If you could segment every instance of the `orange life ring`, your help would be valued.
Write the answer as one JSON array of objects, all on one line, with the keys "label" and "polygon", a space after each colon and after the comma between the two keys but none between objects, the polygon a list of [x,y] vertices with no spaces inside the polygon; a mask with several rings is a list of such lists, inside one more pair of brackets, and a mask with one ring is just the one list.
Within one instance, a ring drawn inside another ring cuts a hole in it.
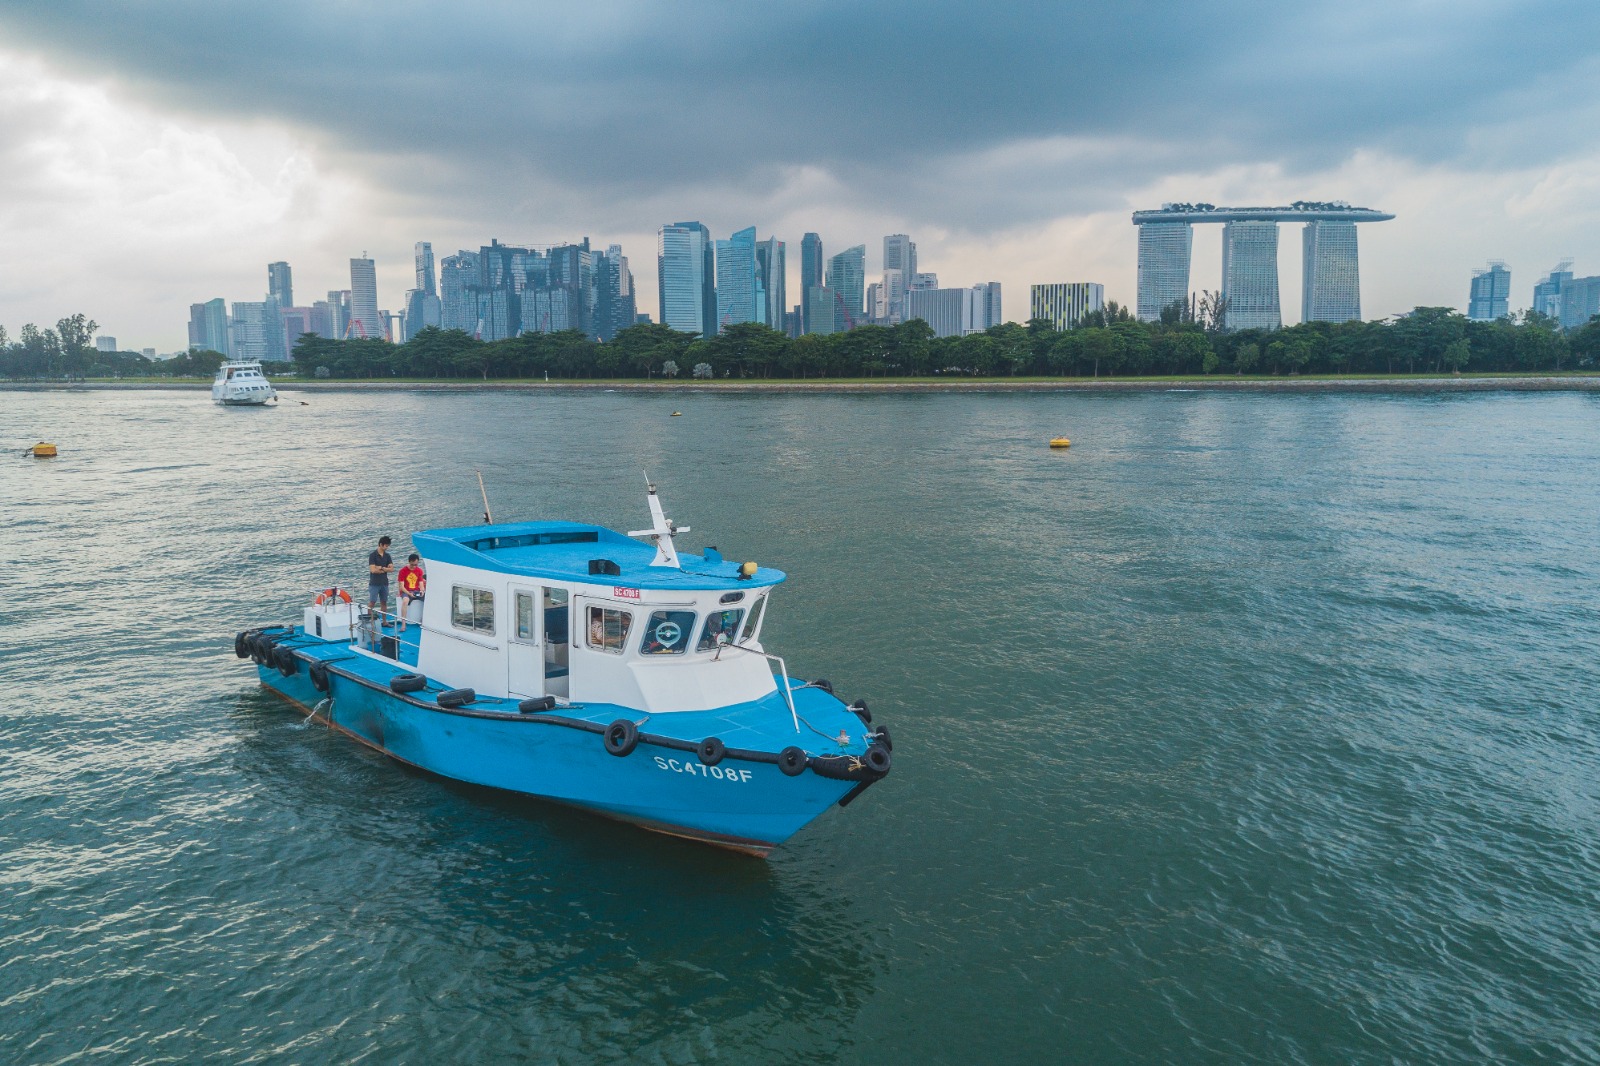
[{"label": "orange life ring", "polygon": [[352,603],[352,597],[346,590],[338,588],[331,588],[318,593],[315,598],[314,604],[319,606],[336,598],[347,604]]}]

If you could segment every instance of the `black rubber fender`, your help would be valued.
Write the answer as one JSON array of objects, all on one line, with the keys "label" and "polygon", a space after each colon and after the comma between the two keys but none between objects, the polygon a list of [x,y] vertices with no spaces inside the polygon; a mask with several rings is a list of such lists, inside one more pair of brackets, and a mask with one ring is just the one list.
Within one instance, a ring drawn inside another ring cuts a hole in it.
[{"label": "black rubber fender", "polygon": [[272,642],[263,634],[257,633],[250,643],[251,657],[258,665],[268,665],[273,647]]},{"label": "black rubber fender", "polygon": [[806,752],[798,746],[789,746],[780,751],[778,757],[778,766],[786,776],[797,776],[806,770],[808,763],[808,757]]},{"label": "black rubber fender", "polygon": [[812,680],[809,684],[813,687],[818,688],[830,694],[835,693],[831,682],[826,678]]},{"label": "black rubber fender", "polygon": [[318,692],[326,693],[330,691],[331,684],[330,675],[326,664],[316,660],[310,667],[309,676],[313,686]]},{"label": "black rubber fender", "polygon": [[438,694],[435,701],[439,706],[450,708],[460,707],[473,702],[476,698],[475,690],[471,688],[458,688],[444,691]]},{"label": "black rubber fender", "polygon": [[892,756],[891,751],[880,743],[875,743],[868,748],[862,758],[869,770],[880,775],[885,775],[889,773],[892,763]]},{"label": "black rubber fender", "polygon": [[864,724],[870,725],[872,721],[872,716],[867,703],[864,699],[858,699],[849,705],[848,709],[859,717]]},{"label": "black rubber fender", "polygon": [[274,649],[273,656],[274,664],[282,675],[286,677],[294,676],[298,671],[298,662],[292,651],[287,648],[279,647]]},{"label": "black rubber fender", "polygon": [[529,714],[553,710],[556,706],[556,699],[552,695],[542,697],[525,699],[519,702],[518,709],[520,713]]},{"label": "black rubber fender", "polygon": [[603,735],[603,741],[606,749],[610,754],[621,757],[629,756],[636,749],[639,739],[638,729],[632,721],[625,719],[617,719],[608,726]]},{"label": "black rubber fender", "polygon": [[392,692],[399,693],[408,693],[420,691],[426,686],[427,680],[425,676],[419,673],[405,673],[394,676],[388,684]]},{"label": "black rubber fender", "polygon": [[880,725],[874,733],[869,735],[876,739],[882,746],[892,752],[893,748],[892,740],[887,726]]},{"label": "black rubber fender", "polygon": [[249,642],[255,634],[249,629],[236,634],[234,649],[236,656],[241,659],[249,658],[251,654]]},{"label": "black rubber fender", "polygon": [[700,742],[696,749],[696,753],[701,763],[706,766],[714,766],[721,762],[726,754],[726,748],[723,742],[718,737],[709,737]]}]

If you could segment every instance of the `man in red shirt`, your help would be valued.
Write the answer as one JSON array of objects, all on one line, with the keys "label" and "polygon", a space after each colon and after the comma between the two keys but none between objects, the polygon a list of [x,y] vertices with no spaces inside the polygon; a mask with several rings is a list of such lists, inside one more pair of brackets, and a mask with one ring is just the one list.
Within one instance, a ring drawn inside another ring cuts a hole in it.
[{"label": "man in red shirt", "polygon": [[408,605],[412,601],[421,602],[424,598],[426,583],[426,574],[420,566],[420,556],[413,552],[408,558],[407,565],[401,569],[398,576],[400,609],[399,630],[404,631],[406,627]]}]

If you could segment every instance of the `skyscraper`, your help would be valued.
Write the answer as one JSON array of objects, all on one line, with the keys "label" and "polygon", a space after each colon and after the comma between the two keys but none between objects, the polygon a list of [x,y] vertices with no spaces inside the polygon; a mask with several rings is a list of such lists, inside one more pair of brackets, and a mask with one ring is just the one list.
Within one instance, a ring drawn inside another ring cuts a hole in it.
[{"label": "skyscraper", "polygon": [[843,302],[832,288],[822,285],[812,285],[806,294],[810,307],[810,326],[805,332],[822,335],[843,332],[852,327],[844,311]]},{"label": "skyscraper", "polygon": [[957,337],[965,334],[971,322],[972,298],[973,291],[968,289],[946,289],[932,288],[910,290],[907,295],[906,321],[921,320],[927,323],[936,337]]},{"label": "skyscraper", "polygon": [[268,264],[268,295],[276,301],[280,309],[294,306],[291,269],[287,262],[280,261]]},{"label": "skyscraper", "polygon": [[883,268],[884,274],[881,285],[883,312],[874,316],[891,325],[904,319],[906,283],[917,271],[917,258],[916,245],[906,234],[887,235],[883,240]]},{"label": "skyscraper", "polygon": [[1001,298],[1001,283],[997,281],[975,284],[970,291],[970,307],[964,327],[964,332],[980,332],[1004,323]]},{"label": "skyscraper", "polygon": [[1538,313],[1559,321],[1562,316],[1561,297],[1564,286],[1573,280],[1574,275],[1572,271],[1573,261],[1569,259],[1560,262],[1543,278],[1536,284],[1533,291],[1532,310]]},{"label": "skyscraper", "polygon": [[431,242],[417,242],[414,247],[415,269],[415,289],[428,296],[438,296],[435,274],[435,261]]},{"label": "skyscraper", "polygon": [[232,305],[231,354],[233,358],[264,361],[280,361],[286,358],[282,321],[275,301],[270,298],[259,302],[236,302]]},{"label": "skyscraper", "polygon": [[759,320],[770,327],[782,331],[784,327],[787,294],[786,289],[786,243],[771,237],[756,244],[757,281],[765,297]]},{"label": "skyscraper", "polygon": [[1087,314],[1104,310],[1104,285],[1097,283],[1058,283],[1054,284],[1036,284],[1031,287],[1030,318],[1048,320],[1058,331],[1073,328]]},{"label": "skyscraper", "polygon": [[708,229],[699,222],[680,222],[663,226],[658,232],[659,320],[673,329],[708,337],[716,334],[717,302],[712,243]]},{"label": "skyscraper", "polygon": [[633,279],[627,257],[622,254],[621,245],[613,244],[602,254],[596,255],[594,268],[596,307],[593,333],[601,341],[610,341],[621,331],[636,323],[636,301]]},{"label": "skyscraper", "polygon": [[1334,322],[1359,321],[1361,317],[1356,225],[1350,221],[1313,220],[1303,227],[1302,322],[1321,321]]},{"label": "skyscraper", "polygon": [[1225,325],[1229,330],[1248,329],[1279,329],[1281,324],[1277,266],[1278,231],[1277,222],[1248,220],[1226,222],[1223,233],[1223,266],[1222,295],[1226,302]]},{"label": "skyscraper", "polygon": [[845,315],[844,329],[853,329],[862,319],[865,283],[865,245],[857,245],[830,258],[828,262],[827,287],[833,291]]},{"label": "skyscraper", "polygon": [[231,352],[228,315],[225,302],[221,297],[202,303],[192,304],[190,309],[189,344],[191,348],[213,351],[226,356]]},{"label": "skyscraper", "polygon": [[442,317],[442,305],[439,297],[419,289],[414,289],[406,291],[402,322],[402,339],[408,342],[426,328],[440,326]]},{"label": "skyscraper", "polygon": [[478,317],[477,294],[479,271],[478,253],[462,250],[455,255],[446,257],[440,264],[441,304],[441,328],[445,330],[459,330],[470,334],[476,331]]},{"label": "skyscraper", "polygon": [[1582,278],[1569,278],[1563,282],[1560,297],[1560,323],[1563,328],[1574,329],[1583,326],[1600,313],[1600,277],[1591,276]]},{"label": "skyscraper", "polygon": [[717,240],[715,266],[718,333],[733,324],[759,321],[765,302],[763,292],[758,312],[758,291],[755,227],[751,226],[735,233],[727,240]]},{"label": "skyscraper", "polygon": [[1487,267],[1473,272],[1467,318],[1474,321],[1494,321],[1509,314],[1510,272],[1503,261],[1491,261]]},{"label": "skyscraper", "polygon": [[1193,228],[1189,222],[1141,223],[1138,235],[1137,286],[1137,318],[1146,321],[1158,321],[1163,309],[1178,301],[1188,302]]},{"label": "skyscraper", "polygon": [[384,336],[382,323],[380,319],[377,298],[374,261],[364,256],[350,259],[351,286],[349,332],[352,338],[380,338]]},{"label": "skyscraper", "polygon": [[801,296],[801,328],[803,333],[813,332],[811,321],[811,292],[813,288],[822,286],[824,281],[823,264],[823,249],[820,237],[814,232],[807,232],[802,238],[802,267],[800,280]]}]

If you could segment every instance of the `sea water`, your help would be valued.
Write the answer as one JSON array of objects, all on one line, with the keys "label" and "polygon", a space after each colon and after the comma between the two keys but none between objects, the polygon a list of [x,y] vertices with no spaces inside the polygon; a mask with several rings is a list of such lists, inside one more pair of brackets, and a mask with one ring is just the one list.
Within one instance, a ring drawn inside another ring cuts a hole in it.
[{"label": "sea water", "polygon": [[[1395,1062],[1600,1060],[1600,490],[1600,400],[1586,395],[771,395],[285,391],[276,410],[220,409],[194,391],[0,393],[0,423],[16,452],[0,463],[0,1054],[6,1063],[123,1062]],[[845,699],[865,698],[895,736],[894,772],[849,808],[832,810],[764,862],[411,771],[316,725],[262,689],[231,648],[237,629],[295,620],[316,586],[360,584],[375,540],[481,521],[480,470],[495,520],[564,518],[641,528],[646,471],[686,534],[679,546],[786,569],[764,636],[798,677],[828,677]],[[59,444],[56,460],[20,458],[38,438]]]}]

